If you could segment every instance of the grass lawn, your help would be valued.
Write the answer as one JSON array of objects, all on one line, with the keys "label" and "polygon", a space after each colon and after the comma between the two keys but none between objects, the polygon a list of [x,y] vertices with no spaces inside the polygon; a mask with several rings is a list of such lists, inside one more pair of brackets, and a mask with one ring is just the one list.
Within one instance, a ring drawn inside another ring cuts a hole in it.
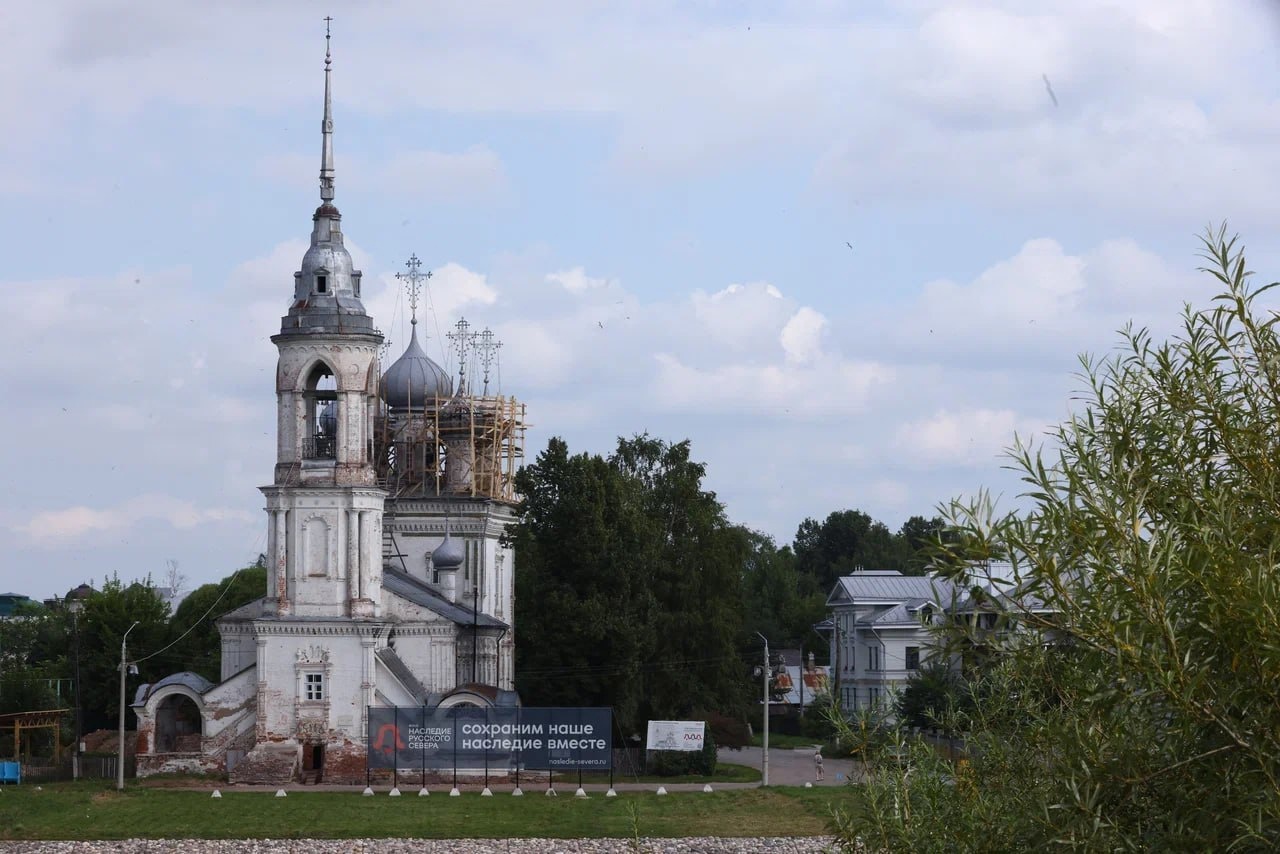
[{"label": "grass lawn", "polygon": [[294,792],[280,800],[270,793],[225,791],[221,800],[211,799],[208,792],[132,787],[119,794],[109,785],[82,782],[5,788],[0,795],[0,839],[251,838],[524,838],[724,836],[805,836],[826,834],[831,806],[849,802],[853,789],[758,788],[706,793],[675,793],[662,798],[651,793],[624,792],[612,799],[595,792],[588,800],[570,797],[548,798],[532,791],[521,799],[502,791],[487,799],[471,791],[456,799],[444,795],[362,798],[358,792]]},{"label": "grass lawn", "polygon": [[[722,762],[718,762],[713,776],[686,775],[663,777],[648,775],[632,776],[615,768],[614,782],[663,784],[674,783],[740,783],[757,782],[761,780],[761,770],[747,766]],[[583,783],[608,783],[609,774],[600,772],[583,772],[582,777]],[[576,783],[578,777],[576,773],[558,773],[553,775],[556,781],[562,783]]]}]

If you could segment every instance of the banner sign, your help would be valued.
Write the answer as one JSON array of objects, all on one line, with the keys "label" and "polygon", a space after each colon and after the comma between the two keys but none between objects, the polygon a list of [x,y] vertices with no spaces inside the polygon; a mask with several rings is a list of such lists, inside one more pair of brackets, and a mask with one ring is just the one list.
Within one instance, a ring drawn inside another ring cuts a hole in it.
[{"label": "banner sign", "polygon": [[648,721],[647,746],[649,750],[700,751],[704,745],[705,721]]},{"label": "banner sign", "polygon": [[404,707],[368,708],[368,767],[440,770],[456,768],[478,769],[484,767],[497,772],[523,770],[610,770],[612,758],[612,709],[606,708],[480,708],[467,706],[448,708]]}]

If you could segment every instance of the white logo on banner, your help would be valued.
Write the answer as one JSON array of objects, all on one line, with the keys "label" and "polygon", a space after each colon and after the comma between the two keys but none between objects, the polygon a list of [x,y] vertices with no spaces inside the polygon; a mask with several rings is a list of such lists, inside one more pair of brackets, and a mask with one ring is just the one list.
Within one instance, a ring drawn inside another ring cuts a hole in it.
[{"label": "white logo on banner", "polygon": [[700,751],[704,744],[705,721],[648,721],[647,750]]}]

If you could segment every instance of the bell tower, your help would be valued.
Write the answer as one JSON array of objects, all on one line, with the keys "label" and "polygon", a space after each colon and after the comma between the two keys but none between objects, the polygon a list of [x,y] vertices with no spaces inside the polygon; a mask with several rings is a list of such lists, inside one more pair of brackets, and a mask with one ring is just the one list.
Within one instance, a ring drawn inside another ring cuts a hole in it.
[{"label": "bell tower", "polygon": [[271,337],[279,352],[276,376],[278,446],[273,485],[263,487],[268,517],[268,615],[285,616],[378,618],[381,610],[383,490],[379,488],[372,457],[372,432],[378,397],[377,349],[383,340],[360,300],[361,277],[344,245],[340,214],[333,202],[335,194],[329,36],[327,32],[319,206],[315,211],[309,247],[294,278],[293,298],[278,335]]}]

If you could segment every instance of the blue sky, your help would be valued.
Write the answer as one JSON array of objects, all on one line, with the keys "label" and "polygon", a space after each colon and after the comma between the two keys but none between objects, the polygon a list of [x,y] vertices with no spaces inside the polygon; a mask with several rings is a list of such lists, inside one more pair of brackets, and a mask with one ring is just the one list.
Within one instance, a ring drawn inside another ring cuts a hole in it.
[{"label": "blue sky", "polygon": [[1275,278],[1280,215],[1271,177],[1280,172],[1279,15],[1268,3],[1158,0],[1126,2],[642,3],[383,3],[26,3],[0,20],[0,109],[11,119],[0,143],[0,226],[6,238],[3,387],[11,394],[0,515],[4,587],[42,598],[109,574],[158,576],[173,559],[194,585],[223,576],[264,548],[259,487],[272,472],[274,350],[267,339],[285,310],[317,200],[324,13],[333,15],[337,201],[365,283],[366,305],[399,354],[408,333],[393,275],[413,252],[434,272],[429,334],[462,316],[504,339],[502,389],[529,403],[529,457],[559,434],[576,450],[607,452],[618,437],[645,430],[671,440],[690,438],[731,518],[789,541],[801,519],[855,506],[895,526],[953,496],[989,486],[1011,499],[1018,491],[999,454],[1017,432],[1032,438],[1069,412],[1077,352],[1105,352],[1128,319],[1168,334],[1183,300],[1208,301],[1212,282],[1195,272],[1198,232],[1224,219],[1246,239],[1253,269]]}]

